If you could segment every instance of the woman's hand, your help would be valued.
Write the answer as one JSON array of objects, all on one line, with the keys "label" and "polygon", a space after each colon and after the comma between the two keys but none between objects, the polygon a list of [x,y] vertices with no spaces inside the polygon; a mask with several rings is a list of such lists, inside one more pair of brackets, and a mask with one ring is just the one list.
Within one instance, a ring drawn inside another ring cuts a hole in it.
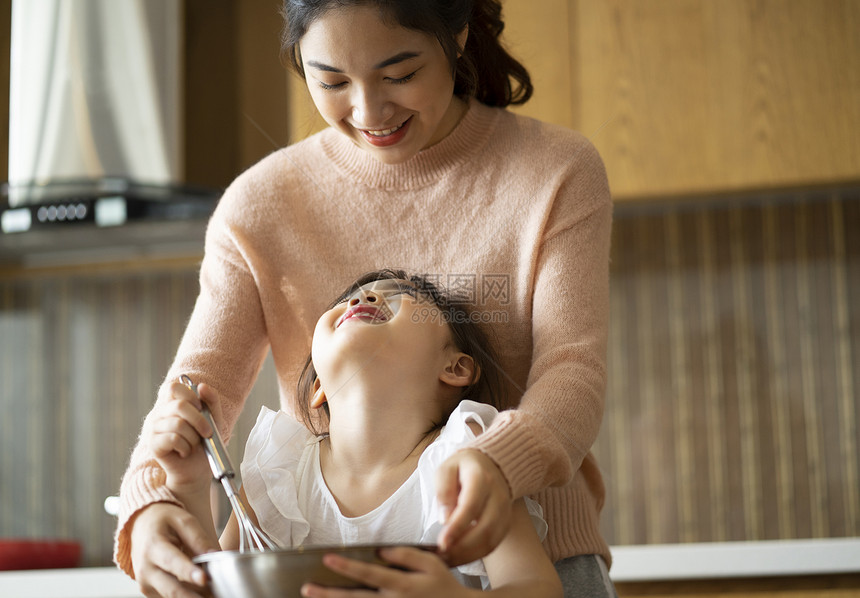
[{"label": "woman's hand", "polygon": [[487,555],[495,549],[508,532],[511,517],[512,501],[508,484],[499,468],[488,456],[476,449],[466,449],[457,452],[448,458],[437,470],[436,478],[437,498],[447,516],[438,540],[440,552],[450,567],[474,561]]},{"label": "woman's hand", "polygon": [[394,547],[380,550],[380,558],[405,570],[394,569],[379,565],[345,558],[335,554],[324,555],[323,562],[327,567],[340,574],[360,582],[374,589],[366,590],[327,588],[312,584],[307,584],[302,587],[301,594],[307,598],[370,598],[374,597],[401,598],[437,598],[442,595],[448,598],[456,598],[465,594],[466,590],[452,575],[446,563],[434,553],[411,547]]},{"label": "woman's hand", "polygon": [[208,536],[196,518],[179,506],[168,503],[154,503],[141,510],[131,522],[131,555],[133,571],[142,593],[149,598],[163,597],[180,598],[200,598],[206,578],[204,571],[192,563],[187,553],[198,554],[220,549],[218,544]]}]

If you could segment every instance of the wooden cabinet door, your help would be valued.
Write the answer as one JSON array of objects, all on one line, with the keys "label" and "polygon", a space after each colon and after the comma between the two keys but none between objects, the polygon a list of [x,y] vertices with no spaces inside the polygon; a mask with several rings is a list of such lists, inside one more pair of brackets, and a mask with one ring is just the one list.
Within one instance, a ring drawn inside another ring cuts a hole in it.
[{"label": "wooden cabinet door", "polygon": [[614,196],[619,199],[813,185],[860,180],[860,2],[851,0],[544,0],[507,0],[504,5],[508,25],[505,35],[511,49],[531,70],[536,86],[535,98],[519,111],[582,131],[594,141],[606,163]]}]

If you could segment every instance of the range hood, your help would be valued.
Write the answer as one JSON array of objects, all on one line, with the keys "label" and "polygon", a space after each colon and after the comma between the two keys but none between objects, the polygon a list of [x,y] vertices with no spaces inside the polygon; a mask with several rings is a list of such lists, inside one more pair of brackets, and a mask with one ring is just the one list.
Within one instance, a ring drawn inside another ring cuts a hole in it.
[{"label": "range hood", "polygon": [[0,263],[127,257],[141,254],[201,251],[204,228],[219,196],[218,190],[189,186],[183,182],[182,0],[14,0],[12,6],[10,102],[9,181],[0,188]]}]

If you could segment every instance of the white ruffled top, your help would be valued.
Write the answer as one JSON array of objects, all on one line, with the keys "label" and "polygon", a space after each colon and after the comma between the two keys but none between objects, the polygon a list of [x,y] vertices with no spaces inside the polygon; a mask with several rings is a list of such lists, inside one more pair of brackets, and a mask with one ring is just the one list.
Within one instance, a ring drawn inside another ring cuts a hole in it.
[{"label": "white ruffled top", "polygon": [[[463,400],[451,415],[436,440],[424,450],[413,473],[402,486],[374,510],[358,517],[347,517],[342,514],[321,473],[319,455],[320,437],[315,436],[288,414],[263,407],[249,436],[241,468],[242,482],[249,502],[263,530],[284,547],[381,543],[435,544],[441,527],[440,520],[441,511],[435,493],[434,474],[441,463],[456,451],[468,445],[476,436],[467,423],[474,422],[485,431],[499,413],[492,406]],[[544,539],[547,529],[540,504],[527,498],[527,506],[540,539]],[[486,573],[481,560],[458,568],[463,575],[486,577]]]}]

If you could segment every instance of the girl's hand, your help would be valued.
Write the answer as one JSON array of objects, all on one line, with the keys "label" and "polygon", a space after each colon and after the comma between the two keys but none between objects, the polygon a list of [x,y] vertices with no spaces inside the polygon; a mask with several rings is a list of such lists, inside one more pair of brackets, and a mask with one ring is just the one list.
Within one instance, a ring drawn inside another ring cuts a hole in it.
[{"label": "girl's hand", "polygon": [[168,401],[156,406],[151,414],[150,423],[146,428],[146,440],[160,466],[165,470],[167,477],[167,485],[175,494],[190,494],[208,491],[212,475],[203,448],[201,437],[209,437],[214,432],[200,411],[202,398],[210,405],[219,405],[214,389],[202,383],[198,388],[200,398],[190,389],[178,382],[171,385],[171,397]]},{"label": "girl's hand", "polygon": [[455,453],[442,463],[436,474],[437,497],[441,506],[448,514],[438,540],[440,552],[450,567],[465,564],[484,557],[494,550],[506,535],[510,526],[512,503],[509,486],[500,469],[488,456],[476,449],[465,449]]},{"label": "girl's hand", "polygon": [[302,587],[301,594],[307,598],[371,598],[375,597],[402,598],[437,598],[441,596],[452,598],[464,595],[467,590],[454,578],[446,564],[434,553],[412,547],[394,547],[380,550],[380,557],[386,561],[402,568],[406,571],[394,569],[379,565],[345,558],[335,554],[324,555],[323,561],[326,566],[336,572],[376,589],[364,590],[327,588],[312,584],[307,584]]}]

